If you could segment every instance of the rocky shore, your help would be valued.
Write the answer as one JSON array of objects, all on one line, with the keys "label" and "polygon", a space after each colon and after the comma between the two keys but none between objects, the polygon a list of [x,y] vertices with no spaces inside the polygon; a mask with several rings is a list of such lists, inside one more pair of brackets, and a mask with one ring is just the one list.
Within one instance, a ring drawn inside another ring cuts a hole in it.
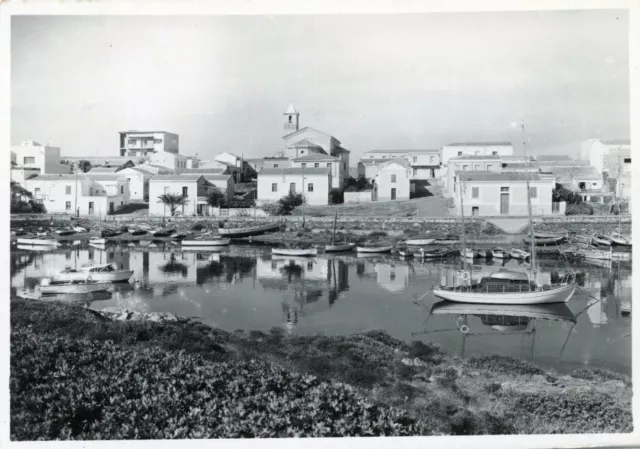
[{"label": "rocky shore", "polygon": [[472,357],[464,360],[446,354],[437,345],[424,341],[402,342],[379,330],[341,336],[295,336],[278,327],[269,332],[228,332],[170,314],[136,314],[130,311],[98,311],[62,303],[11,299],[11,439],[123,439],[316,436],[435,435],[631,432],[631,382],[627,376],[599,369],[579,369],[564,375],[500,355]]}]

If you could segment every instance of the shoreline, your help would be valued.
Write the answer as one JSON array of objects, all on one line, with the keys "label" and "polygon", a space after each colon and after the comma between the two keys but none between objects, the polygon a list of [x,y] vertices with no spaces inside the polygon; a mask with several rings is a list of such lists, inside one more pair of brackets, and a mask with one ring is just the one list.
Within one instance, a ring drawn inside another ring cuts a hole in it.
[{"label": "shoreline", "polygon": [[[288,436],[286,428],[294,428],[299,436],[422,435],[626,432],[631,430],[631,392],[630,377],[600,369],[578,369],[565,376],[510,357],[482,356],[462,360],[445,353],[434,343],[417,341],[408,344],[378,330],[334,337],[288,335],[279,327],[270,332],[248,331],[226,332],[193,319],[172,316],[162,319],[157,315],[123,316],[122,310],[102,312],[54,301],[39,301],[11,298],[12,360],[12,439],[25,440],[36,433],[49,439],[94,438],[98,431],[102,438],[204,438],[250,436]],[[60,391],[59,399],[40,404],[61,424],[42,423],[42,411],[34,414],[32,388]],[[154,396],[155,400],[135,412],[124,408],[143,391]],[[90,407],[93,412],[87,413],[81,426],[67,427],[74,419],[66,401],[74,408]],[[148,415],[125,432],[120,421],[129,421],[130,412]],[[194,406],[211,412],[193,415],[182,425],[175,423]],[[302,398],[289,418],[292,390]],[[248,419],[240,404],[250,404],[257,414]],[[257,420],[270,400],[281,404]],[[306,411],[314,402],[320,405],[310,421]],[[258,391],[265,382],[276,382],[262,396]],[[349,412],[357,426],[339,420]],[[220,409],[228,410],[221,416],[236,416],[232,421],[221,421]],[[295,418],[297,423],[282,427],[276,423]],[[174,384],[177,394],[166,396],[167,386]],[[120,417],[115,422],[103,419],[105,413]],[[59,370],[66,366],[66,374],[60,377]],[[239,385],[256,385],[245,390]],[[321,421],[322,430],[313,426]],[[338,406],[338,414],[329,411]],[[115,396],[115,406],[108,399]]]}]

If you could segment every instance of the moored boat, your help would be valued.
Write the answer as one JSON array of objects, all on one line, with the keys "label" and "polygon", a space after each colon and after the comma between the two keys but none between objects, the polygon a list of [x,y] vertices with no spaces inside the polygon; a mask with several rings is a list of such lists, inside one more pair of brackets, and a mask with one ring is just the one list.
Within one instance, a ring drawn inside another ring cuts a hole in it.
[{"label": "moored boat", "polygon": [[49,279],[42,279],[39,289],[42,294],[83,294],[109,290],[110,286],[104,283],[99,283],[95,281],[76,281],[74,282],[70,281],[60,282],[52,281]]},{"label": "moored boat", "polygon": [[490,291],[483,291],[483,285],[481,282],[476,289],[460,289],[436,288],[433,290],[436,297],[447,300],[456,302],[490,304],[541,304],[560,303],[567,302],[573,295],[576,288],[576,284],[570,284],[550,287],[547,289],[533,289],[529,291],[502,291],[498,288]]},{"label": "moored boat", "polygon": [[578,253],[582,255],[585,259],[604,260],[612,260],[612,253],[611,248],[604,250],[591,246],[589,247],[578,250]]},{"label": "moored boat", "polygon": [[592,243],[594,243],[600,246],[610,246],[612,245],[612,241],[606,236],[602,234],[595,234],[592,238]]},{"label": "moored boat", "polygon": [[436,239],[432,238],[428,238],[430,239],[414,239],[406,240],[406,245],[413,246],[426,246],[431,245],[435,243]]},{"label": "moored boat", "polygon": [[272,255],[295,256],[317,256],[317,248],[296,249],[292,248],[272,248]]},{"label": "moored boat", "polygon": [[469,259],[473,259],[477,257],[477,255],[472,249],[468,248],[464,248],[462,252],[462,256],[465,258]]},{"label": "moored boat", "polygon": [[478,257],[487,259],[492,258],[492,254],[490,250],[479,250],[478,249],[477,254]]},{"label": "moored boat", "polygon": [[390,245],[388,246],[358,246],[357,248],[357,252],[362,253],[385,253],[390,252],[393,248],[394,247]]},{"label": "moored boat", "polygon": [[84,233],[88,231],[86,228],[80,226],[77,226],[73,227],[73,230],[78,233]]},{"label": "moored boat", "polygon": [[186,232],[182,232],[180,233],[176,232],[171,235],[171,238],[174,240],[182,240],[190,236],[190,233]]},{"label": "moored boat", "polygon": [[356,244],[354,243],[337,243],[339,244],[327,245],[325,247],[325,251],[328,252],[342,252],[351,251],[355,248]]},{"label": "moored boat", "polygon": [[510,257],[516,259],[521,260],[525,260],[530,257],[530,253],[526,251],[516,248],[512,248],[509,252]]},{"label": "moored boat", "polygon": [[398,255],[401,257],[407,258],[408,257],[413,257],[415,253],[415,250],[407,248],[403,249],[398,250]]},{"label": "moored boat", "polygon": [[[566,239],[566,234],[561,236],[551,237],[534,237],[533,243],[537,246],[551,245],[555,245],[562,244]],[[531,245],[531,238],[523,238],[524,244]]]},{"label": "moored boat", "polygon": [[213,238],[209,238],[198,237],[191,239],[185,239],[181,241],[182,246],[226,246],[230,244],[231,239],[227,238],[219,238],[217,239]]},{"label": "moored boat", "polygon": [[138,236],[147,234],[148,231],[144,229],[138,228],[128,229],[128,233],[133,236]]},{"label": "moored boat", "polygon": [[624,236],[618,233],[613,233],[611,234],[610,234],[609,238],[611,242],[612,246],[616,246],[631,247],[632,245],[631,239]]},{"label": "moored boat", "polygon": [[264,233],[277,231],[281,227],[281,223],[270,223],[265,225],[236,228],[219,228],[219,234],[223,236],[235,238],[252,236],[255,235],[259,235]]},{"label": "moored boat", "polygon": [[175,233],[177,231],[174,229],[155,229],[157,230],[151,232],[151,234],[155,237],[168,237]]},{"label": "moored boat", "polygon": [[435,248],[430,250],[426,250],[421,248],[419,253],[420,257],[427,259],[436,259],[443,258],[455,255],[457,255],[456,252],[449,249],[443,248]]},{"label": "moored boat", "polygon": [[492,258],[501,259],[506,259],[510,258],[510,253],[507,251],[501,248],[494,248],[489,251],[491,254]]},{"label": "moored boat", "polygon": [[54,232],[59,235],[62,236],[66,236],[74,234],[77,231],[75,231],[71,229],[64,229],[60,230],[55,230]]},{"label": "moored boat", "polygon": [[17,245],[24,245],[29,246],[27,245],[36,246],[40,245],[49,246],[55,246],[59,245],[59,241],[52,239],[35,239],[21,238],[17,238]]},{"label": "moored boat", "polygon": [[92,237],[89,239],[89,243],[101,245],[105,245],[107,243],[107,239],[98,237]]},{"label": "moored boat", "polygon": [[56,282],[81,281],[85,280],[94,281],[98,283],[123,282],[127,282],[133,275],[133,270],[120,270],[113,264],[102,264],[100,265],[95,265],[83,266],[78,270],[72,269],[68,269],[61,271],[54,276],[52,280]]}]

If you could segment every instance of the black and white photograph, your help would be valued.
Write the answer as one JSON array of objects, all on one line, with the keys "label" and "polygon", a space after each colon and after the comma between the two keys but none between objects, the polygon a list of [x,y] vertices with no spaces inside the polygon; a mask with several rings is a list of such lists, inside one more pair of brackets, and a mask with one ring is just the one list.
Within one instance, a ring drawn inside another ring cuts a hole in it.
[{"label": "black and white photograph", "polygon": [[[6,314],[7,442],[364,437],[522,436],[521,444],[544,446],[531,436],[554,435],[545,445],[559,447],[572,441],[616,444],[633,438],[632,325],[632,156],[632,80],[637,74],[631,28],[639,9],[620,1],[612,7],[492,10],[348,10],[322,13],[289,3],[272,11],[247,1],[243,13],[209,10],[205,1],[173,11],[132,2],[113,12],[99,2],[64,5],[59,10],[0,6],[7,51],[7,135],[10,157],[7,234],[10,294]],[[319,441],[323,444],[373,444],[345,439]],[[402,440],[388,439],[376,444],[395,445]],[[468,438],[462,447],[480,447]]]}]

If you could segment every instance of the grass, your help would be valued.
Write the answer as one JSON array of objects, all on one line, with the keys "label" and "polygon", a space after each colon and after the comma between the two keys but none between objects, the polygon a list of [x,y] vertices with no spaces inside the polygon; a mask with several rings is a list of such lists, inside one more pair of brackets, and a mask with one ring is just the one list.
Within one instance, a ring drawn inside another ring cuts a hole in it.
[{"label": "grass", "polygon": [[538,379],[541,368],[506,357],[478,357],[463,361],[450,357],[433,343],[416,341],[409,344],[378,330],[343,336],[288,336],[281,330],[228,333],[197,322],[150,323],[146,322],[113,322],[88,309],[61,303],[11,299],[11,437],[18,440],[47,439],[178,438],[392,435],[454,435],[528,433],[541,429],[564,433],[629,431],[631,427],[630,387],[602,380],[627,380],[624,376],[597,370],[580,370],[575,377],[563,378],[564,387]]}]

